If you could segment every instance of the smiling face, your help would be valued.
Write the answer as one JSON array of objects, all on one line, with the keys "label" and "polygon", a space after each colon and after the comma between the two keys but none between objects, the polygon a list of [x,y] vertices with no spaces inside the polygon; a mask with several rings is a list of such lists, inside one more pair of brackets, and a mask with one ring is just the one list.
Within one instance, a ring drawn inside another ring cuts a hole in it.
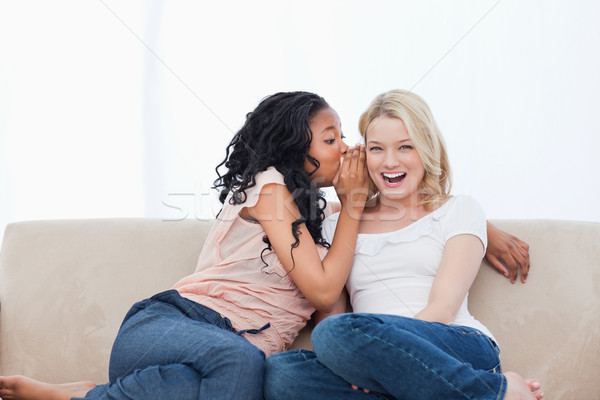
[{"label": "smiling face", "polygon": [[382,116],[372,120],[366,132],[367,167],[372,181],[380,192],[380,196],[392,201],[405,203],[406,205],[415,204],[419,201],[419,190],[425,174],[425,169],[418,153],[412,141],[404,123],[401,119]]},{"label": "smiling face", "polygon": [[309,178],[319,187],[332,186],[333,179],[337,173],[340,166],[340,159],[349,147],[343,141],[343,134],[339,117],[335,111],[328,107],[317,112],[310,122],[310,128],[313,135],[309,150],[309,155],[317,160],[320,164],[319,168],[315,171],[315,167],[307,158],[303,166],[306,171],[312,173]]}]

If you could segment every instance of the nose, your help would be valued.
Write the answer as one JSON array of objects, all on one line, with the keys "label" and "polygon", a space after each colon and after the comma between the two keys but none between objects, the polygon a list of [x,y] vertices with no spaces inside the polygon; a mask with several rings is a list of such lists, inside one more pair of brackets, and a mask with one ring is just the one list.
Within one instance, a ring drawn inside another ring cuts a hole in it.
[{"label": "nose", "polygon": [[384,162],[385,169],[386,168],[391,169],[397,167],[400,163],[400,162],[397,156],[394,151],[387,151],[385,155]]},{"label": "nose", "polygon": [[341,145],[340,146],[340,153],[343,155],[345,155],[349,147],[343,140],[340,140]]}]

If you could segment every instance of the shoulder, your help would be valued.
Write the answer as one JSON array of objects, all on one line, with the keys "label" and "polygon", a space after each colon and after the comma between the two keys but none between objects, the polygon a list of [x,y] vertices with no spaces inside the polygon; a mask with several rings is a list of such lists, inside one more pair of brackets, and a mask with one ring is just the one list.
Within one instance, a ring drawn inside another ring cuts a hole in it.
[{"label": "shoulder", "polygon": [[[260,194],[263,194],[272,192],[272,188],[285,186],[284,176],[274,167],[269,167],[267,170],[257,173],[254,179],[255,185],[245,190],[247,197],[247,202],[251,203],[244,206],[249,206],[257,201]],[[268,190],[264,190],[266,186]]]},{"label": "shoulder", "polygon": [[485,214],[479,202],[469,195],[460,194],[450,198],[442,207],[440,207],[441,214],[445,215],[450,221],[460,222],[460,220],[470,221],[475,220],[485,220]]},{"label": "shoulder", "polygon": [[463,194],[459,194],[452,197],[448,200],[448,211],[461,212],[466,212],[483,213],[483,209],[479,202],[472,196]]},{"label": "shoulder", "polygon": [[[277,196],[278,192],[283,191],[287,188],[285,184],[283,175],[273,167],[269,167],[269,168],[256,174],[254,178],[254,185],[243,190],[245,197],[244,202],[232,206],[235,210],[231,212],[238,213],[238,208],[253,207],[258,203],[258,201],[268,197],[275,201],[282,196]],[[230,200],[234,193],[233,189],[229,194],[224,204],[231,204]]]},{"label": "shoulder", "polygon": [[285,185],[284,176],[274,167],[270,167],[263,171],[257,173],[255,177],[255,186],[259,192],[264,185],[272,183],[276,184]]},{"label": "shoulder", "polygon": [[472,234],[479,237],[486,246],[487,242],[486,233],[487,230],[485,214],[482,207],[478,201],[469,195],[457,195],[449,199],[445,205],[447,208],[444,214],[444,223],[446,235],[446,240],[453,236],[464,233]]}]

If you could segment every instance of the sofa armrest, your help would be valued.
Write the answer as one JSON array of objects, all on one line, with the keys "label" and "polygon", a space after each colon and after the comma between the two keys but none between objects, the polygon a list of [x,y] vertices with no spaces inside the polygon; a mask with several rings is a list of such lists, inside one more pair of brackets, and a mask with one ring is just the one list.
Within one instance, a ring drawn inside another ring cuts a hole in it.
[{"label": "sofa armrest", "polygon": [[548,399],[585,399],[598,397],[595,384],[600,368],[600,256],[600,223],[548,220],[501,220],[492,222],[501,229],[511,233],[528,243],[530,247],[531,270],[526,284],[517,283],[511,284],[509,280],[500,275],[485,261],[469,294],[469,308],[472,314],[487,326],[497,339],[501,348],[501,358],[504,371],[515,371],[524,376],[538,378],[542,383]]},{"label": "sofa armrest", "polygon": [[0,258],[0,374],[24,374],[37,379],[53,382],[80,380],[107,381],[110,349],[124,315],[133,303],[168,288],[180,278],[193,271],[211,222],[188,220],[174,222],[150,219],[105,219],[101,220],[72,220],[24,222],[11,224],[6,228]]}]

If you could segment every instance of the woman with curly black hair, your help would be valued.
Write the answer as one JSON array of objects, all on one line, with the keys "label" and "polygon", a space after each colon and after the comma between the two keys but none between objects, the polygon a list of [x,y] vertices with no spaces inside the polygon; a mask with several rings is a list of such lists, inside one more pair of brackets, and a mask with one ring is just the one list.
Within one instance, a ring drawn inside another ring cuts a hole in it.
[{"label": "woman with curly black hair", "polygon": [[[328,312],[338,298],[351,269],[360,217],[367,197],[368,177],[366,172],[364,147],[348,148],[344,142],[338,115],[322,97],[307,92],[278,93],[266,98],[247,116],[245,123],[227,148],[226,160],[217,169],[215,187],[221,189],[220,198],[223,206],[204,245],[195,273],[182,279],[172,289],[136,303],[125,317],[112,349],[108,384],[96,385],[90,382],[51,385],[20,376],[0,378],[0,397],[8,399],[261,399],[265,355],[286,350],[315,309]],[[341,215],[336,236],[329,245],[321,236],[321,222],[331,211],[318,187],[335,186],[341,202]],[[217,170],[223,165],[227,171],[222,175]]]}]

